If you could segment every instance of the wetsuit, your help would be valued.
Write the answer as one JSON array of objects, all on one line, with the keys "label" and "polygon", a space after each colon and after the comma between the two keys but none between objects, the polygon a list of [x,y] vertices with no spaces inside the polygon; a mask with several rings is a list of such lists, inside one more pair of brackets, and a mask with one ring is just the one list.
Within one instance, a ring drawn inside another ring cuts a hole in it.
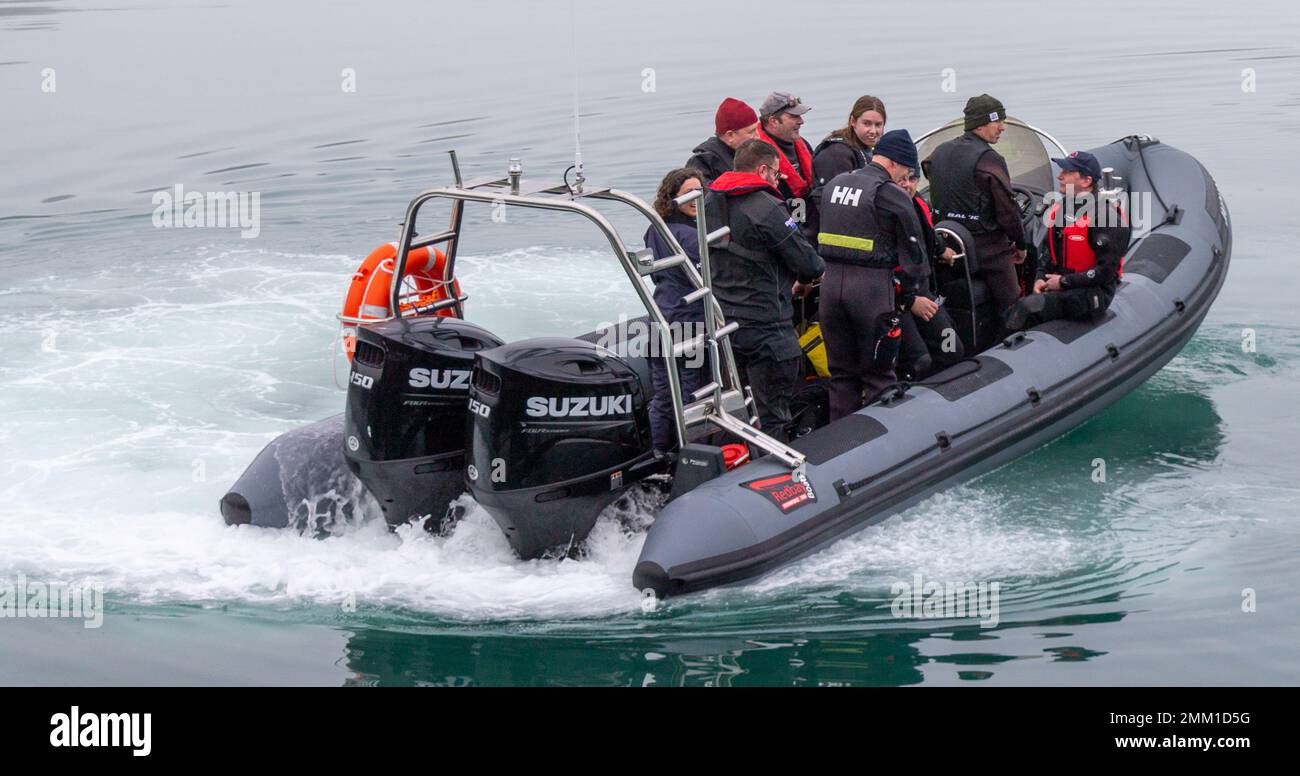
[{"label": "wetsuit", "polygon": [[895,266],[911,266],[926,259],[921,243],[924,238],[912,203],[904,190],[895,184],[885,169],[873,161],[864,168],[838,175],[824,186],[818,251],[828,264],[821,291],[820,323],[826,345],[830,374],[830,415],[832,421],[852,413],[896,381],[893,362],[880,364],[877,348],[883,320],[897,313],[893,273]]},{"label": "wetsuit", "polygon": [[905,379],[915,381],[942,370],[964,358],[964,347],[945,305],[941,304],[928,322],[909,312],[918,295],[937,302],[938,298],[934,280],[933,264],[947,247],[934,231],[932,214],[924,200],[913,196],[913,204],[924,238],[921,242],[925,253],[924,260],[896,267],[899,306],[907,311],[902,320],[903,332],[902,351],[899,361],[899,375]]}]

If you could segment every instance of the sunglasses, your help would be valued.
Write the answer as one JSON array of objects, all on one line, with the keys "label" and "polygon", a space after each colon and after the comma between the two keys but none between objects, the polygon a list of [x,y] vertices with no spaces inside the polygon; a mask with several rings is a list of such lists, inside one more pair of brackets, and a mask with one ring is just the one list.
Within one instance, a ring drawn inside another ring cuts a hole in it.
[{"label": "sunglasses", "polygon": [[767,116],[774,116],[784,111],[801,105],[801,99],[797,97],[792,97],[784,103],[767,114]]}]

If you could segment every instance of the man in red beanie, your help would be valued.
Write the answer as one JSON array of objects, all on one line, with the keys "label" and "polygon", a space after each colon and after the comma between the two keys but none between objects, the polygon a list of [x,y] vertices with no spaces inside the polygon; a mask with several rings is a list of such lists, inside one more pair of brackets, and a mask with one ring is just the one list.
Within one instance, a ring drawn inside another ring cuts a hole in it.
[{"label": "man in red beanie", "polygon": [[705,187],[723,173],[732,171],[735,150],[744,142],[756,138],[758,133],[758,118],[754,110],[742,101],[729,97],[722,101],[715,114],[715,134],[694,148],[692,155],[684,166],[700,171]]}]

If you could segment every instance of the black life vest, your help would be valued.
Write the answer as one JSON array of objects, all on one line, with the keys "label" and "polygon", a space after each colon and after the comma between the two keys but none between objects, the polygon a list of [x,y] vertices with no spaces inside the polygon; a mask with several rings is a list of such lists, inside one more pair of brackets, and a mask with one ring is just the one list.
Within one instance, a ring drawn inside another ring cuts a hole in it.
[{"label": "black life vest", "polygon": [[876,164],[869,164],[864,168],[840,174],[826,184],[822,193],[820,229],[818,236],[818,252],[826,261],[875,268],[892,268],[897,257],[876,250],[876,240],[879,232],[876,215],[876,196],[881,186],[892,182],[887,172]]},{"label": "black life vest", "polygon": [[976,184],[975,171],[980,158],[989,151],[996,153],[988,143],[970,131],[959,137],[941,144],[931,156],[929,176],[931,201],[940,219],[952,219],[964,225],[974,234],[999,232],[995,207],[990,197]]}]

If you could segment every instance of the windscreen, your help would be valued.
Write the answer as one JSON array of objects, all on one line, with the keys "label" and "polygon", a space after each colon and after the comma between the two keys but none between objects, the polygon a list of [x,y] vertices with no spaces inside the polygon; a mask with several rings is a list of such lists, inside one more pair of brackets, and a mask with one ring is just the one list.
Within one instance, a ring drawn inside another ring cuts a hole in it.
[{"label": "windscreen", "polygon": [[[1049,153],[1047,142],[1036,131],[1014,117],[1007,117],[1006,128],[998,142],[992,147],[1005,158],[1013,183],[1041,191],[1049,191],[1055,189],[1050,162],[1051,153],[1058,153],[1055,148]],[[942,143],[960,136],[963,132],[963,122],[960,118],[950,122],[918,144],[918,155],[923,161]],[[928,181],[922,179],[922,187],[928,189]]]}]

